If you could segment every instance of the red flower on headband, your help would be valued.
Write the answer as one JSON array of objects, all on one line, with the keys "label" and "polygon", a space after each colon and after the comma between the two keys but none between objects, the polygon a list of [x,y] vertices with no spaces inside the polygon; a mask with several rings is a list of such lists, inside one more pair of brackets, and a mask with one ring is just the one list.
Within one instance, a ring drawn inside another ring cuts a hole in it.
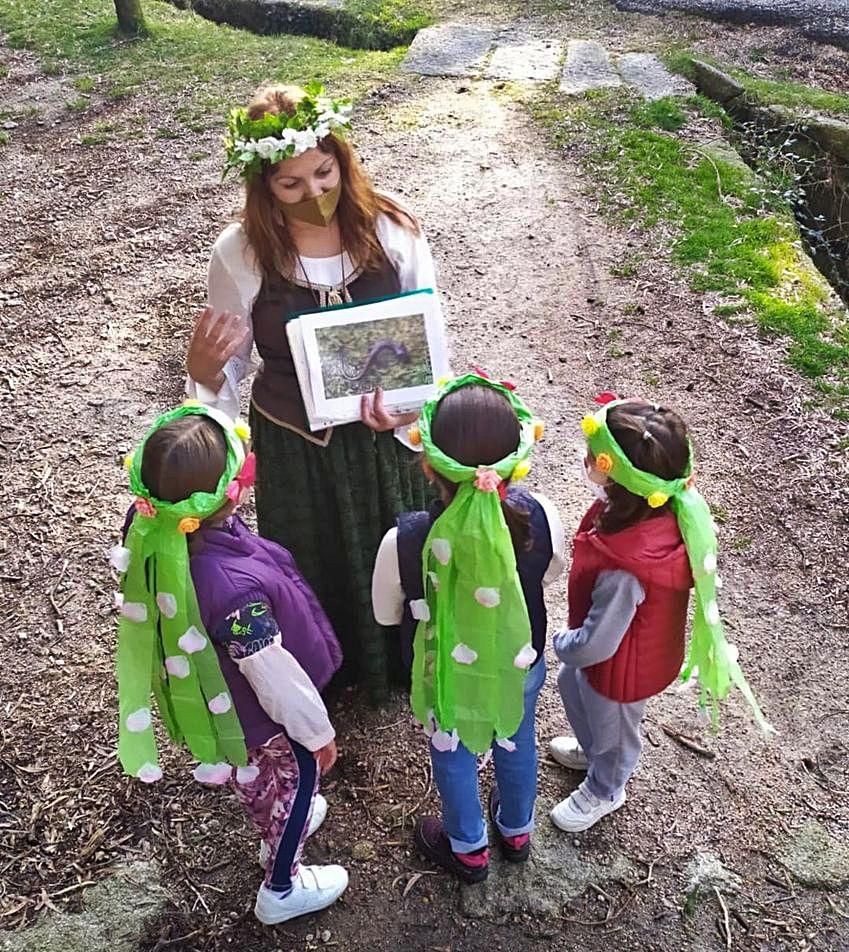
[{"label": "red flower on headband", "polygon": [[[491,375],[481,369],[477,366],[473,366],[472,371],[480,377],[488,380],[492,379]],[[504,380],[499,381],[501,386],[510,391],[516,391],[516,385],[509,381]]]},{"label": "red flower on headband", "polygon": [[256,476],[256,458],[254,453],[251,452],[246,455],[242,468],[235,478],[229,483],[226,492],[226,496],[230,501],[235,503],[239,501],[243,492],[250,489],[254,485]]},{"label": "red flower on headband", "polygon": [[595,403],[603,406],[615,400],[619,399],[617,395],[611,391],[603,391],[594,398]]}]

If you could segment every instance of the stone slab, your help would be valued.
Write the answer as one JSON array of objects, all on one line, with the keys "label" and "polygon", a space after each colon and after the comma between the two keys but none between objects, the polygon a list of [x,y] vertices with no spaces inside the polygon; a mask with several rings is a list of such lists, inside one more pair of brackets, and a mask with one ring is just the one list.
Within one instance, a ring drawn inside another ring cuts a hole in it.
[{"label": "stone slab", "polygon": [[542,40],[519,34],[500,36],[485,73],[486,78],[514,81],[543,82],[554,79],[558,74],[563,53],[562,45],[554,40]]},{"label": "stone slab", "polygon": [[606,50],[599,44],[593,41],[579,40],[570,40],[567,49],[567,56],[560,84],[560,91],[568,95],[579,95],[593,89],[621,86],[621,79],[612,66]]},{"label": "stone slab", "polygon": [[619,72],[625,83],[635,87],[646,100],[654,100],[674,95],[686,96],[695,93],[695,87],[683,77],[672,74],[655,55],[643,53],[629,53],[621,56],[618,62]]},{"label": "stone slab", "polygon": [[[633,882],[636,877],[636,870],[627,858],[617,852],[602,858],[587,844],[576,846],[576,838],[555,828],[547,815],[555,802],[541,796],[536,808],[537,821],[529,862],[522,864],[509,863],[500,858],[497,847],[492,850],[489,876],[483,884],[461,885],[461,908],[464,914],[476,918],[497,918],[510,915],[523,914],[559,916],[566,904],[580,895],[592,883],[599,886],[610,881]],[[490,837],[490,842],[495,842],[494,833]]]},{"label": "stone slab", "polygon": [[484,63],[496,39],[497,31],[463,24],[445,24],[421,30],[411,45],[401,67],[406,71],[424,75],[465,77],[478,75],[482,72]]}]

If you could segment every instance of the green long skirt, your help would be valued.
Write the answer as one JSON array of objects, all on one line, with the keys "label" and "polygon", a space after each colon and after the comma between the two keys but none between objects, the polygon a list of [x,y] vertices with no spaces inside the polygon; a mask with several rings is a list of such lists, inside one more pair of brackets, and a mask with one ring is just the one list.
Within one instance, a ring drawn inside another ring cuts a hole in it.
[{"label": "green long skirt", "polygon": [[406,676],[401,667],[397,629],[379,626],[372,615],[371,582],[375,558],[381,540],[400,512],[427,509],[433,494],[421,471],[419,455],[407,449],[389,432],[377,433],[358,422],[335,428],[328,446],[322,447],[273,422],[252,408],[250,421],[257,462],[256,505],[259,534],[289,549],[332,622],[344,652],[343,682],[362,682],[376,702],[383,698],[392,684],[403,684]]}]

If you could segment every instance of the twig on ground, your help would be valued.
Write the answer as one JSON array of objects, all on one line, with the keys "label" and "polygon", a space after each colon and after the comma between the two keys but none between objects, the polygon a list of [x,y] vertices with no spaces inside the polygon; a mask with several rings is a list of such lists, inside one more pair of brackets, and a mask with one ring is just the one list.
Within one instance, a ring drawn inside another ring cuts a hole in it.
[{"label": "twig on ground", "polygon": [[722,921],[724,930],[726,945],[726,949],[730,950],[732,947],[732,936],[728,909],[726,904],[718,887],[714,885],[712,888],[722,909],[723,917]]},{"label": "twig on ground", "polygon": [[715,759],[716,753],[710,749],[706,748],[691,738],[676,731],[666,724],[660,723],[659,725],[665,734],[686,748],[703,757],[710,759]]}]

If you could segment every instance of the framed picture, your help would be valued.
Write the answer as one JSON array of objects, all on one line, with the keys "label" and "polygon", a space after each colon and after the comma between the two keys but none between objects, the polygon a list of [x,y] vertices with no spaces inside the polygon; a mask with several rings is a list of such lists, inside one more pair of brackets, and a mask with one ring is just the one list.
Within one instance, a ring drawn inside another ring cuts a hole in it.
[{"label": "framed picture", "polygon": [[386,408],[396,412],[418,409],[436,393],[435,381],[449,372],[443,324],[436,309],[433,290],[427,289],[370,302],[345,305],[302,314],[286,325],[311,431],[359,420],[361,396],[382,387]]}]

